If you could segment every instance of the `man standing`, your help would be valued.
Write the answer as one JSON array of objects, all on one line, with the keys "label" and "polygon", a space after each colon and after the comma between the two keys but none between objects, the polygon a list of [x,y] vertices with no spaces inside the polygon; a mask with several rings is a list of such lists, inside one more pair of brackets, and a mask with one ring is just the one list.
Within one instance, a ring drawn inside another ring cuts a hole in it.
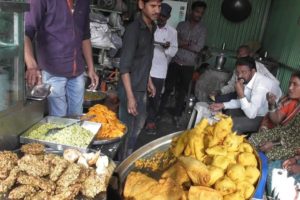
[{"label": "man standing", "polygon": [[227,102],[221,103],[215,103],[209,106],[212,111],[219,111],[223,109],[228,109],[226,114],[231,115],[233,119],[234,129],[239,133],[245,133],[250,132],[257,131],[262,120],[264,116],[268,111],[268,103],[266,99],[266,93],[271,92],[279,98],[281,93],[279,86],[273,81],[269,78],[260,73],[256,72],[255,60],[250,57],[242,57],[237,60],[236,65],[236,75],[237,79],[235,83],[235,91],[237,95],[237,99],[233,99]]},{"label": "man standing", "polygon": [[170,18],[170,14],[172,9],[171,6],[165,3],[161,3],[161,12],[158,19],[157,24],[157,28],[154,35],[155,43],[154,53],[150,75],[153,83],[156,89],[156,93],[154,97],[149,97],[148,112],[148,116],[147,120],[146,129],[151,132],[156,130],[156,125],[155,123],[160,101],[161,92],[163,87],[167,72],[169,63],[172,57],[174,57],[177,51],[177,32],[174,28],[167,24],[167,20]]},{"label": "man standing", "polygon": [[[73,0],[30,0],[30,11],[25,14],[25,61],[27,68],[26,75],[26,79],[29,86],[33,86],[42,82],[51,84],[51,93],[48,98],[49,115],[59,116],[74,115],[78,115],[82,113],[82,108],[85,84],[84,77],[85,65],[87,65],[87,71],[88,75],[91,79],[91,89],[95,89],[98,84],[98,77],[94,70],[90,38],[89,19],[89,1],[83,0],[77,0],[73,2]],[[32,41],[35,40],[37,61],[34,56]]]},{"label": "man standing", "polygon": [[119,156],[121,160],[126,158],[132,152],[139,134],[144,125],[146,117],[147,88],[151,96],[155,96],[155,88],[149,76],[152,63],[154,44],[154,37],[155,25],[153,21],[157,19],[159,15],[161,6],[161,0],[139,0],[138,5],[141,11],[137,17],[126,29],[123,40],[123,46],[120,63],[121,80],[119,83],[119,89],[120,105],[119,110],[120,120],[124,122],[127,125],[128,131],[123,147],[119,151]]},{"label": "man standing", "polygon": [[178,51],[172,62],[171,61],[166,80],[165,91],[163,98],[161,107],[163,108],[166,100],[172,91],[175,84],[176,92],[176,99],[175,108],[173,108],[173,113],[176,125],[178,125],[178,121],[181,114],[184,108],[185,97],[187,93],[190,81],[192,80],[192,76],[196,65],[198,55],[204,45],[206,36],[206,28],[201,20],[207,6],[205,2],[201,1],[197,1],[193,3],[191,8],[192,10],[191,14],[188,20],[184,22],[180,22],[177,27],[178,37]]}]

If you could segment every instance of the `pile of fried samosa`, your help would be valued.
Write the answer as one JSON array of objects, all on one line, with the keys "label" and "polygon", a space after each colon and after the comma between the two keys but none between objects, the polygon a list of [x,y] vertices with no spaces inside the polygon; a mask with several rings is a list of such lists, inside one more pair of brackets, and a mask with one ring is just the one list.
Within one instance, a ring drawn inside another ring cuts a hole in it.
[{"label": "pile of fried samosa", "polygon": [[124,195],[125,199],[142,200],[203,200],[245,200],[250,198],[254,194],[256,184],[260,175],[257,159],[254,153],[252,146],[243,137],[231,131],[233,123],[231,118],[225,115],[218,115],[219,121],[212,124],[206,119],[204,119],[192,129],[187,130],[177,137],[173,139],[171,146],[171,151],[177,157],[177,162],[164,172],[158,181],[140,172],[131,172],[127,178],[124,189]]}]

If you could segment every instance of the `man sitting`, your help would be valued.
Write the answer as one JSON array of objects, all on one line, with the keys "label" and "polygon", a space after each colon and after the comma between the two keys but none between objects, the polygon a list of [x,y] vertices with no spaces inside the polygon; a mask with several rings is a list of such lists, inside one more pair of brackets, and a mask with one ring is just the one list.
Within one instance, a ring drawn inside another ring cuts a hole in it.
[{"label": "man sitting", "polygon": [[[209,96],[217,102],[217,103],[226,102],[236,98],[235,85],[236,79],[237,79],[235,70],[234,69],[232,76],[225,86],[223,86],[220,90],[216,91],[213,91]],[[261,63],[257,61],[255,61],[256,67],[257,72],[258,72],[271,79],[276,83],[279,85],[280,84],[277,78],[273,76],[273,74]],[[237,51],[237,58],[246,57],[251,56],[252,54],[250,47],[246,45],[240,45]]]},{"label": "man sitting", "polygon": [[240,133],[244,133],[257,131],[261,122],[261,121],[268,110],[268,103],[266,100],[266,93],[271,92],[279,98],[281,94],[281,91],[278,84],[271,79],[256,71],[256,67],[254,58],[248,57],[242,57],[237,59],[236,66],[236,75],[237,79],[235,83],[235,91],[237,95],[237,99],[233,99],[227,102],[221,103],[216,103],[212,104],[209,108],[214,112],[219,111],[223,109],[227,110],[225,114],[232,116],[234,124],[234,130]]}]

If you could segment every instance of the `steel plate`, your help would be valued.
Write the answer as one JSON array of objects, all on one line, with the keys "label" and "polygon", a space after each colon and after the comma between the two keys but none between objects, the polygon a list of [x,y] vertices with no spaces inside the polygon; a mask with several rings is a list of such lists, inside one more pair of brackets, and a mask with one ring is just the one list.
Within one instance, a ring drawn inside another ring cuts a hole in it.
[{"label": "steel plate", "polygon": [[[34,139],[26,137],[26,132],[21,135],[20,138],[20,143],[31,143],[35,142],[37,143],[41,143],[53,149],[58,150],[62,150],[66,149],[71,148],[77,149],[83,152],[86,152],[91,145],[97,133],[101,126],[101,123],[92,122],[88,121],[84,121],[82,125],[81,126],[86,129],[92,132],[94,135],[91,139],[89,144],[85,147],[80,147],[63,144],[59,144],[54,142],[42,140]],[[79,121],[79,120],[67,118],[63,118],[50,116],[48,116],[44,118],[38,123],[53,123],[58,124],[67,125],[71,123]]]},{"label": "steel plate", "polygon": [[[115,199],[122,199],[123,189],[125,184],[126,178],[131,171],[144,171],[139,169],[135,168],[135,162],[140,159],[143,158],[143,159],[151,157],[158,152],[163,152],[169,149],[173,137],[180,135],[184,131],[180,131],[165,136],[157,139],[143,146],[133,153],[128,157],[116,168],[112,177],[110,181],[109,190],[107,198],[109,199],[112,197]],[[156,179],[160,176],[162,172],[146,171],[151,177]],[[256,151],[253,151],[256,157],[258,162],[258,169],[261,171],[262,168],[261,161]],[[259,182],[261,177],[260,175],[258,182]]]}]

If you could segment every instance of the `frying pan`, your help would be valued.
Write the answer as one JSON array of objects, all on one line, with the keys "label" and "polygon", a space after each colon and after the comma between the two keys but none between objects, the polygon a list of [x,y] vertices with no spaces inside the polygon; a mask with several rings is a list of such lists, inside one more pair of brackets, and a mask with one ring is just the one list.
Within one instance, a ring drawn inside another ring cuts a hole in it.
[{"label": "frying pan", "polygon": [[222,4],[221,10],[224,17],[229,21],[237,23],[243,21],[248,18],[251,13],[252,7],[250,2],[248,1],[250,0],[224,0]]}]

